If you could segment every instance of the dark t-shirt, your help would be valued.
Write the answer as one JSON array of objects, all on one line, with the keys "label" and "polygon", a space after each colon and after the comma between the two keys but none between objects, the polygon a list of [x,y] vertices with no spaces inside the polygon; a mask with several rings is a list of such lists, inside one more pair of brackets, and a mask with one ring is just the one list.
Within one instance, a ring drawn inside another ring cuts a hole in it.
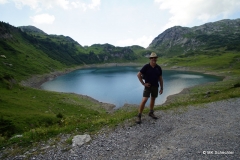
[{"label": "dark t-shirt", "polygon": [[144,73],[145,79],[145,83],[150,83],[152,87],[153,86],[157,86],[157,87],[159,86],[158,81],[159,83],[159,77],[162,76],[162,70],[160,66],[158,65],[157,64],[154,68],[149,64],[145,64],[147,65],[144,65],[142,69],[140,71],[143,75]]}]

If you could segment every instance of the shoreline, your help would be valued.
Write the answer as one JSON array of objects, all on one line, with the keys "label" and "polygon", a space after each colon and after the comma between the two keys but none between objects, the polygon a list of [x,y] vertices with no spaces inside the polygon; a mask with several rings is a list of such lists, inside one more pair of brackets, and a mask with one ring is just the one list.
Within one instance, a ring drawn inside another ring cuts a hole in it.
[{"label": "shoreline", "polygon": [[41,89],[41,85],[46,82],[49,81],[53,80],[53,79],[63,75],[67,74],[71,72],[79,69],[92,68],[97,67],[95,68],[106,67],[123,66],[139,66],[142,64],[138,63],[108,63],[104,64],[93,64],[81,66],[74,67],[72,68],[68,68],[62,71],[56,71],[40,75],[34,75],[27,79],[20,82],[20,85],[27,87],[29,87],[37,89]]},{"label": "shoreline", "polygon": [[[79,66],[71,68],[67,68],[61,71],[56,71],[40,75],[33,75],[29,78],[20,82],[20,86],[21,85],[25,87],[28,87],[36,89],[42,90],[41,87],[42,84],[48,81],[50,81],[59,76],[61,76],[67,74],[71,72],[79,69],[90,68],[97,67],[95,68],[105,67],[124,66],[140,66],[143,64],[137,63],[106,63],[104,64],[93,64],[81,66]],[[130,104],[124,104],[122,107],[116,108],[116,105],[109,103],[99,101],[87,95],[85,95],[74,93],[68,93],[71,94],[75,94],[79,96],[79,97],[83,97],[91,101],[92,102],[99,104],[99,107],[102,108],[106,109],[106,111],[110,113],[120,108],[125,108]]]},{"label": "shoreline", "polygon": [[[105,67],[124,66],[141,66],[144,64],[138,63],[107,63],[105,64],[93,64],[81,66],[74,67],[72,68],[68,68],[62,71],[56,71],[48,73],[41,75],[34,75],[30,78],[22,81],[21,80],[20,85],[27,87],[38,89],[42,90],[41,87],[42,84],[48,81],[50,81],[59,76],[61,76],[67,74],[71,72],[79,69],[90,68],[97,67],[95,68]],[[174,66],[170,68],[164,68],[164,66],[160,64],[160,65],[163,69],[164,70],[168,70],[183,71],[196,72],[211,75],[218,76],[222,78],[222,80],[224,80],[228,77],[224,76],[220,75],[220,73],[213,72],[209,72],[198,70],[192,68],[186,67],[180,67]],[[102,102],[99,101],[87,95],[77,94],[78,95],[82,97],[86,97],[92,101],[93,102],[97,103],[101,103],[101,107],[102,106],[106,105],[108,107],[104,107],[109,111],[115,110],[116,106],[113,104]],[[193,88],[191,87],[187,88],[185,88],[181,91],[178,93],[171,95],[168,96],[163,104],[160,105],[163,105],[164,105],[172,101],[177,95],[184,94],[189,90],[187,89]],[[127,108],[125,107],[131,105],[134,106],[139,106],[135,104],[125,104],[121,107],[118,108]],[[158,106],[160,106],[159,105],[155,105]]]}]

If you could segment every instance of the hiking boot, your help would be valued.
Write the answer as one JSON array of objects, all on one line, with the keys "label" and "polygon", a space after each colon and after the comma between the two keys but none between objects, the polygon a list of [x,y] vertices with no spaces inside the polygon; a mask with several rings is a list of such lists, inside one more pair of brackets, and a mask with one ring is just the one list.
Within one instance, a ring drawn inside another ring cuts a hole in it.
[{"label": "hiking boot", "polygon": [[149,116],[153,118],[154,119],[158,119],[154,114],[153,112],[149,112]]},{"label": "hiking boot", "polygon": [[138,115],[137,118],[136,122],[137,124],[141,124],[142,123],[141,118],[142,117]]}]

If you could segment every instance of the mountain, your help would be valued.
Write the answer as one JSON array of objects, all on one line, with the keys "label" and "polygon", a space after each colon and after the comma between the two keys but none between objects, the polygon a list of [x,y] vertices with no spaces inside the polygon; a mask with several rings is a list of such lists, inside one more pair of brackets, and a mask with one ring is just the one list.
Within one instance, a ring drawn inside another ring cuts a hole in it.
[{"label": "mountain", "polygon": [[[77,42],[70,37],[61,35],[55,35],[39,34],[41,31],[36,29],[31,26],[22,26],[21,29],[24,28],[24,32],[28,34],[29,36],[33,38],[28,39],[35,45],[41,45],[41,48],[45,48],[49,50],[50,48],[51,53],[46,50],[45,52],[52,58],[66,64],[81,64],[102,63],[115,61],[128,60],[134,60],[136,59],[136,55],[135,55],[133,50],[129,49],[129,47],[116,47],[112,45],[108,44],[95,44],[89,47],[83,47]],[[65,57],[63,60],[63,56]]]},{"label": "mountain", "polygon": [[42,74],[54,71],[55,70],[60,70],[63,68],[67,68],[67,65],[50,57],[47,52],[50,52],[50,48],[44,46],[35,38],[31,35],[29,35],[25,32],[24,32],[19,28],[13,26],[7,23],[0,22],[0,65],[1,65],[0,70],[0,82],[3,81],[11,79],[19,80],[24,79],[32,75],[37,74]]},{"label": "mountain", "polygon": [[15,27],[9,24],[4,22],[0,22],[0,62],[2,66],[0,69],[0,77],[8,77],[13,75],[21,79],[25,78],[33,74],[41,74],[52,71],[84,64],[102,63],[117,62],[131,62],[137,60],[141,55],[139,56],[140,50],[145,50],[145,48],[138,46],[120,47],[116,47],[110,44],[95,44],[91,46],[86,46],[84,47],[70,37],[61,35],[49,35],[37,28],[33,26],[27,26]]},{"label": "mountain", "polygon": [[187,27],[175,26],[166,30],[162,33],[157,36],[150,44],[147,49],[155,50],[158,53],[162,55],[169,56],[182,54],[191,52],[196,51],[208,50],[213,49],[217,49],[236,50],[240,51],[240,19],[232,20],[227,19],[211,23],[208,23],[190,28]]},{"label": "mountain", "polygon": [[0,71],[0,77],[9,77],[14,76],[18,79],[24,79],[34,74],[41,74],[54,71],[85,64],[121,62],[146,62],[146,58],[153,50],[160,56],[172,57],[177,55],[181,56],[205,54],[214,54],[219,50],[235,50],[240,51],[240,19],[232,20],[225,19],[217,22],[203,24],[203,25],[190,28],[186,27],[176,26],[168,29],[156,37],[152,42],[147,49],[136,45],[123,47],[119,47],[109,44],[94,44],[90,46],[83,46],[69,36],[59,35],[48,35],[43,31],[33,26],[24,26],[16,27],[4,22],[0,22],[0,62],[1,66]]},{"label": "mountain", "polygon": [[46,33],[39,29],[34,26],[20,26],[19,29],[20,27],[21,31],[30,33],[34,33],[45,34],[46,36]]}]

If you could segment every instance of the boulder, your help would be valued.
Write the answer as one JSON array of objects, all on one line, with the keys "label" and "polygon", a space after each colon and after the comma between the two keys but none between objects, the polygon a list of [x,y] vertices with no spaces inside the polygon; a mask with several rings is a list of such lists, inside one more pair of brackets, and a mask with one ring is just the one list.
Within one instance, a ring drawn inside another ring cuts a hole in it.
[{"label": "boulder", "polygon": [[0,55],[0,57],[5,58],[6,60],[6,56],[4,55]]},{"label": "boulder", "polygon": [[22,136],[24,135],[16,135],[14,136],[10,139],[20,138],[24,137]]},{"label": "boulder", "polygon": [[84,134],[86,135],[77,135],[73,137],[72,141],[72,145],[73,147],[78,146],[80,146],[90,141],[91,139],[90,135]]}]

